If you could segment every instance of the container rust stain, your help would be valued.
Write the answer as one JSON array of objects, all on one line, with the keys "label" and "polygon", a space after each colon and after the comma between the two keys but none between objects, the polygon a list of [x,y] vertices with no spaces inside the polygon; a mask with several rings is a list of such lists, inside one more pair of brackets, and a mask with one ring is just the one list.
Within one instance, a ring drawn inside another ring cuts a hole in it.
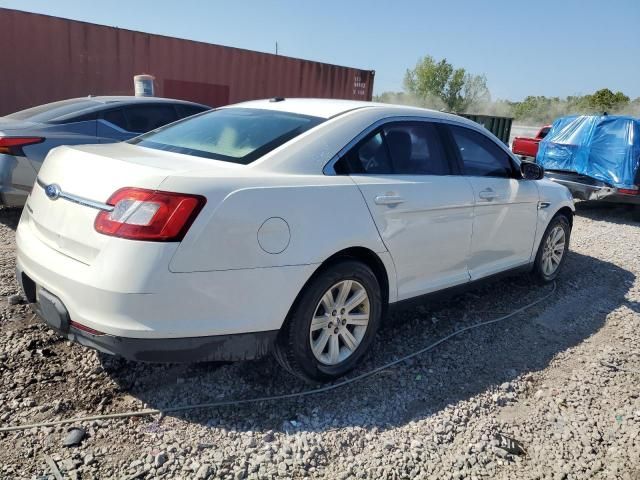
[{"label": "container rust stain", "polygon": [[155,76],[155,95],[189,100],[216,106],[252,99],[275,97],[314,97],[365,100],[372,100],[374,72],[329,64],[115,28],[43,15],[0,8],[0,44],[5,52],[0,80],[0,115],[61,99],[91,95],[133,95],[133,75],[148,74]]}]

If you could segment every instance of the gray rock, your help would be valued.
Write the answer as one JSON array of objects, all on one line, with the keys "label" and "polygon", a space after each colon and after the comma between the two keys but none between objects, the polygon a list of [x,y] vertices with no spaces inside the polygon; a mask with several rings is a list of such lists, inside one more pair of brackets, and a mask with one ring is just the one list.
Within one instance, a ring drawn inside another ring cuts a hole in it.
[{"label": "gray rock", "polygon": [[211,474],[211,469],[209,465],[205,464],[202,464],[197,470],[195,476],[196,479],[203,480],[207,479]]},{"label": "gray rock", "polygon": [[157,468],[162,466],[167,462],[168,458],[167,454],[163,451],[158,453],[154,456],[153,462],[153,466]]},{"label": "gray rock", "polygon": [[69,428],[68,432],[63,441],[63,446],[67,447],[71,447],[80,445],[86,435],[86,431],[80,427],[74,427],[70,429]]}]

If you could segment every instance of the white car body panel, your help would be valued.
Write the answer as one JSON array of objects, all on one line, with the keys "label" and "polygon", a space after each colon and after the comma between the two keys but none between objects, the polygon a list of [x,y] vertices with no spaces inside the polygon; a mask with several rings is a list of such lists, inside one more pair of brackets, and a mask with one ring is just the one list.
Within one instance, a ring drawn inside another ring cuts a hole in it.
[{"label": "white car body panel", "polygon": [[[295,186],[286,184],[278,187],[265,187],[240,189],[230,193],[216,209],[205,213],[182,242],[170,265],[170,271],[180,272],[243,269],[320,263],[338,251],[355,246],[363,247],[378,253],[386,251],[372,223],[367,209],[357,188],[348,177],[334,177],[335,185],[314,185],[313,179],[307,179],[306,185]],[[271,218],[281,218],[287,223],[290,237],[278,254],[263,250],[259,243],[258,232],[263,223]],[[162,187],[175,186],[171,181]],[[334,214],[341,209],[342,215]]]},{"label": "white car body panel", "polygon": [[[381,236],[393,258],[398,278],[398,299],[402,300],[466,282],[470,279],[467,265],[471,242],[474,204],[473,193],[467,180],[463,176],[397,175],[356,175],[351,176],[363,193]],[[380,204],[380,197],[399,197],[400,204]]]},{"label": "white car body panel", "polygon": [[[475,196],[472,244],[468,267],[472,281],[477,279],[526,264],[530,262],[537,224],[539,194],[536,182],[512,179],[485,177],[466,177],[471,185]],[[492,191],[496,196],[495,198],[482,198],[482,192]]]},{"label": "white car body panel", "polygon": [[536,233],[531,255],[531,260],[533,261],[545,231],[552,218],[562,209],[567,209],[574,213],[575,207],[573,197],[571,193],[566,187],[557,184],[545,178],[537,182],[540,200],[540,208],[538,212]]},{"label": "white car body panel", "polygon": [[[97,210],[62,199],[51,201],[38,184],[33,188],[16,233],[18,269],[63,301],[72,320],[114,336],[155,339],[209,336],[280,329],[298,293],[324,261],[344,249],[361,248],[377,256],[388,276],[388,301],[392,303],[532,262],[547,224],[559,208],[574,208],[567,189],[548,181],[508,180],[505,188],[492,180],[457,176],[344,176],[323,174],[324,167],[356,137],[377,121],[412,116],[464,125],[482,132],[482,127],[459,117],[415,108],[342,101],[288,100],[281,102],[247,102],[241,107],[272,109],[332,117],[246,166],[125,144],[57,148],[50,153],[38,176],[44,184],[57,183],[63,191],[100,203],[124,186],[203,195],[208,201],[182,241],[166,243],[128,240],[98,234],[94,227]],[[489,184],[504,197],[484,206],[475,195]],[[378,205],[374,199],[389,192],[401,195],[407,201],[398,206]],[[538,201],[550,204],[539,211]]]}]

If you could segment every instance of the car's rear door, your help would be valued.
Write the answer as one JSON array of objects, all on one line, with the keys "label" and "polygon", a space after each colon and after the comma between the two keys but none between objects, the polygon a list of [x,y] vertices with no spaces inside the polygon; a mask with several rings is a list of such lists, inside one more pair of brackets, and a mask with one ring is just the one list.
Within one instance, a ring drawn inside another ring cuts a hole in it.
[{"label": "car's rear door", "polygon": [[467,259],[470,247],[472,228],[473,194],[469,182],[456,171],[456,163],[452,162],[444,147],[439,128],[435,123],[416,120],[388,123],[373,131],[352,148],[336,165],[337,173],[349,173],[362,192],[379,232],[393,259],[396,269],[399,300],[469,281]]},{"label": "car's rear door", "polygon": [[486,135],[474,129],[459,125],[448,125],[449,139],[458,157],[462,171],[472,186],[475,199],[473,234],[469,264],[470,275],[473,280],[526,264],[531,260],[534,239],[536,231],[539,195],[537,186],[534,181],[522,179],[515,163],[504,149]]}]

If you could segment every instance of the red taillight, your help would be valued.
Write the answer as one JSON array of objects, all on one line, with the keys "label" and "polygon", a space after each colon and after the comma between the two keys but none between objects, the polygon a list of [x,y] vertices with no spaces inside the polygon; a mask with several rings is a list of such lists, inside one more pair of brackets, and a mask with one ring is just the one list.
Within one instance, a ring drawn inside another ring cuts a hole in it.
[{"label": "red taillight", "polygon": [[97,232],[107,235],[136,240],[155,241],[181,241],[185,234],[206,202],[204,196],[157,191],[128,187],[116,191],[106,203],[115,207],[111,212],[102,211],[97,215],[94,226]]},{"label": "red taillight", "polygon": [[640,194],[640,190],[636,189],[618,189],[618,193],[626,195],[638,195]]},{"label": "red taillight", "polygon": [[0,137],[0,153],[13,154],[20,150],[22,147],[33,144],[40,143],[45,139],[41,137]]},{"label": "red taillight", "polygon": [[101,336],[105,335],[104,333],[91,328],[79,323],[72,320],[69,323],[71,327],[85,332],[95,336]]}]

